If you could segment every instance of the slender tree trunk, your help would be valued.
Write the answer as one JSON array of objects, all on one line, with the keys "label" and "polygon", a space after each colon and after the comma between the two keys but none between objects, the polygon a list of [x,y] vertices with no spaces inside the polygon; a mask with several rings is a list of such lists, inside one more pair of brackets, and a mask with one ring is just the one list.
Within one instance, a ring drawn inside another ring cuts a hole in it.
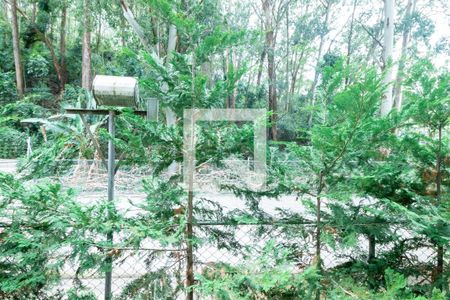
[{"label": "slender tree trunk", "polygon": [[188,300],[193,300],[194,298],[193,286],[195,283],[193,265],[194,267],[193,252],[193,200],[194,198],[192,189],[188,193],[188,202],[187,225],[186,229],[187,249],[187,261],[186,276],[187,286],[188,290],[186,298]]},{"label": "slender tree trunk", "polygon": [[268,69],[269,93],[269,110],[272,111],[271,120],[271,127],[269,131],[269,138],[273,140],[277,140],[277,102],[276,81],[275,58],[275,38],[273,24],[273,14],[270,7],[270,0],[262,0],[263,11],[265,18],[265,29],[266,33],[265,40],[267,52]]},{"label": "slender tree trunk", "polygon": [[[320,37],[319,47],[314,74],[314,78],[310,89],[308,94],[311,102],[311,105],[314,106],[315,104],[315,100],[316,88],[318,83],[319,75],[319,68],[321,61],[323,48],[325,40],[325,37],[326,33],[322,33]],[[324,22],[327,26],[329,18],[331,8],[331,4],[330,2],[326,2],[325,10],[325,18]],[[313,113],[310,113],[308,119],[308,126],[311,127],[313,118]]]},{"label": "slender tree trunk", "polygon": [[99,53],[100,43],[101,45],[102,28],[102,15],[100,12],[98,20],[97,36],[96,43],[96,50],[95,50],[97,54]]},{"label": "slender tree trunk", "polygon": [[[168,40],[165,65],[168,66],[171,58],[172,56],[172,52],[175,51],[177,42],[177,29],[175,25],[170,23],[168,33]],[[166,122],[167,126],[175,126],[176,124],[176,114],[171,108],[167,107],[164,112],[165,112]],[[174,175],[177,171],[178,165],[174,160],[168,168],[168,174],[170,175]]]},{"label": "slender tree trunk", "polygon": [[172,56],[174,50],[175,52],[177,40],[177,29],[175,25],[174,24],[170,24],[169,26],[168,43],[167,50],[167,54],[166,63],[168,63]]},{"label": "slender tree trunk", "polygon": [[[406,58],[406,54],[410,37],[411,25],[407,26],[405,25],[402,36],[402,44],[401,53],[398,65],[397,75],[395,84],[394,89],[394,100],[397,111],[400,111],[402,106],[402,83],[404,75],[405,62]],[[408,0],[408,1],[404,18],[404,23],[408,24],[410,17],[414,11],[416,0]]]},{"label": "slender tree trunk", "polygon": [[[441,169],[442,159],[442,153],[441,155],[442,147],[442,125],[440,125],[438,129],[438,148],[436,154],[436,192],[437,206],[441,200],[441,195],[442,173]],[[440,288],[444,290],[445,282],[443,281],[444,265],[444,245],[437,245],[437,255],[436,276],[436,280],[440,283]]]},{"label": "slender tree trunk", "polygon": [[160,57],[162,56],[162,50],[163,50],[160,42],[161,40],[160,27],[160,23],[158,18],[153,12],[151,8],[149,8],[149,10],[148,14],[151,15],[150,22],[151,20],[152,28],[151,27],[153,39],[152,41],[155,46],[155,51],[157,56]]},{"label": "slender tree trunk", "polygon": [[389,65],[392,60],[393,47],[394,41],[394,0],[384,0],[384,45],[383,54],[384,64],[384,68],[388,68],[385,75],[384,83],[386,87],[381,104],[381,115],[386,116],[391,110],[393,106],[393,97],[392,93],[393,89],[392,84],[393,75],[392,69]]},{"label": "slender tree trunk", "polygon": [[[228,67],[227,60],[228,54],[228,50],[227,48],[223,54],[222,52],[221,59],[222,64],[223,80],[226,82],[228,79]],[[226,97],[224,100],[224,108],[227,109],[229,108],[229,97]]]},{"label": "slender tree trunk", "polygon": [[62,8],[61,14],[60,33],[60,57],[61,77],[60,88],[62,93],[64,91],[66,82],[67,82],[67,69],[65,60],[66,46],[66,32],[67,10],[67,3],[64,1]]},{"label": "slender tree trunk", "polygon": [[126,37],[125,22],[123,18],[120,18],[120,22],[121,28],[120,34],[121,46],[124,47],[126,46],[126,42],[125,39]]},{"label": "slender tree trunk", "polygon": [[[227,72],[230,72],[230,68],[232,71],[234,68],[234,55],[232,47],[231,49],[227,49],[226,53],[226,57],[225,60]],[[227,103],[226,108],[230,108],[234,109],[235,107],[235,91],[234,88],[230,95],[228,95],[227,99]],[[227,78],[229,79],[228,75]]]},{"label": "slender tree trunk", "polygon": [[[171,24],[169,25],[168,38],[167,51],[165,63],[167,67],[169,63],[172,55],[172,52],[175,51],[176,47],[177,39],[177,30],[175,25]],[[169,108],[166,108],[165,111],[166,118],[166,122],[168,126],[174,126],[176,122],[176,116],[174,112]]]},{"label": "slender tree trunk", "polygon": [[61,88],[61,84],[63,81],[63,77],[60,64],[59,62],[52,43],[47,36],[39,32],[40,35],[42,40],[47,47],[50,53],[50,56],[52,60],[53,65],[57,74],[58,81],[60,85],[60,89]]},{"label": "slender tree trunk", "polygon": [[266,55],[266,48],[264,45],[264,48],[262,52],[261,53],[259,63],[258,71],[257,76],[257,80],[256,85],[259,87],[261,83],[262,74],[264,62]]},{"label": "slender tree trunk", "polygon": [[[319,175],[319,185],[317,193],[316,204],[316,250],[315,257],[316,267],[318,268],[319,272],[322,270],[321,247],[321,196],[321,192],[324,186],[324,173],[322,170]],[[315,299],[318,300],[320,299],[320,287],[318,288],[316,292]]]},{"label": "slender tree trunk", "polygon": [[290,46],[289,25],[289,6],[287,6],[286,11],[286,99],[285,112],[289,111],[290,103],[290,95],[289,86],[290,86],[289,82],[290,76],[289,77],[290,64],[289,60],[290,50]]},{"label": "slender tree trunk", "polygon": [[33,20],[27,16],[22,10],[17,7],[17,2],[16,4],[16,11],[20,12],[20,14],[28,20],[32,23],[33,29],[40,41],[41,41],[45,44],[48,49],[50,53],[50,56],[56,72],[59,84],[61,84],[62,80],[61,66],[60,65],[59,61],[52,43],[48,36],[43,32],[41,32],[37,25],[33,22],[31,22]]},{"label": "slender tree trunk", "polygon": [[304,54],[304,50],[303,48],[298,57],[296,52],[292,63],[291,75],[290,86],[290,92],[292,96],[294,94],[297,80],[297,77],[300,69],[301,63],[303,59]]},{"label": "slender tree trunk", "polygon": [[31,20],[34,25],[36,18],[37,7],[36,2],[33,2],[32,7],[32,15]]},{"label": "slender tree trunk", "polygon": [[[353,35],[354,19],[356,9],[358,0],[354,0],[352,13],[351,18],[350,26],[349,35],[347,43],[347,54],[346,65],[349,66],[352,52],[352,39]],[[345,81],[345,83],[346,87],[349,83],[349,79],[350,80],[349,76],[347,75]]]},{"label": "slender tree trunk", "polygon": [[91,21],[90,0],[84,0],[84,28],[82,50],[82,87],[87,90],[91,90],[91,82],[92,84],[91,76],[92,78],[91,69],[91,25],[92,27]]},{"label": "slender tree trunk", "polygon": [[[193,184],[195,168],[195,162],[192,162],[192,166],[185,171],[190,173],[188,173],[188,192],[187,211],[186,234],[186,245],[187,249],[186,254],[187,258],[186,263],[186,288],[188,289],[186,297],[186,300],[194,300],[194,292],[193,287],[195,283],[194,272],[194,262],[193,245],[194,241],[193,224],[194,219],[193,216],[193,211],[194,207],[193,203],[194,199],[193,188]],[[195,55],[192,60],[191,75],[191,87],[192,103],[192,107],[196,107],[195,86],[195,66],[196,68]],[[194,132],[195,130],[191,128],[192,132],[188,133],[188,137],[191,141],[190,144],[195,145],[195,136]],[[192,149],[186,149],[190,152],[195,151],[195,147]]]},{"label": "slender tree trunk", "polygon": [[125,18],[128,22],[131,27],[138,37],[140,41],[146,50],[151,53],[155,53],[155,52],[147,38],[147,37],[143,29],[138,23],[135,18],[131,10],[125,2],[124,0],[120,0],[121,7]]},{"label": "slender tree trunk", "polygon": [[17,18],[17,0],[11,0],[11,14],[12,18],[11,22],[12,26],[13,51],[14,56],[15,68],[16,82],[17,96],[22,99],[24,95],[24,76],[21,59],[20,50],[19,30]]}]

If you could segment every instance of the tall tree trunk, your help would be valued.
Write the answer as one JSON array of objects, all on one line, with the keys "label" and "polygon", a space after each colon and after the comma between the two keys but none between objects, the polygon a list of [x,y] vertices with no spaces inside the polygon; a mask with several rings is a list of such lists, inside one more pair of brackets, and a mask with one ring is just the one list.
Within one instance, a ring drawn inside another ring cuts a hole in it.
[{"label": "tall tree trunk", "polygon": [[87,90],[91,90],[91,58],[91,25],[92,27],[91,21],[90,0],[84,0],[84,12],[83,16],[84,20],[84,28],[82,50],[82,87]]},{"label": "tall tree trunk", "polygon": [[125,18],[128,22],[131,27],[138,37],[140,41],[146,50],[151,53],[155,53],[154,49],[151,46],[150,42],[149,42],[143,29],[136,20],[131,10],[128,6],[124,0],[120,0],[121,7]]},{"label": "tall tree trunk", "polygon": [[[177,29],[175,25],[170,23],[169,27],[167,48],[165,65],[168,66],[170,62],[170,60],[172,56],[172,52],[175,51],[177,42]],[[176,115],[174,111],[169,107],[168,106],[165,110],[166,124],[168,126],[175,126],[176,124]],[[174,160],[168,168],[168,172],[169,176],[173,175],[177,172],[178,166],[177,162],[175,161]]]},{"label": "tall tree trunk", "polygon": [[35,2],[33,2],[32,7],[32,15],[31,20],[34,25],[36,18],[37,7],[37,3]]},{"label": "tall tree trunk", "polygon": [[[382,31],[382,28],[378,27],[374,30],[370,31],[364,27],[363,28],[369,35],[372,41],[372,42],[367,52],[365,59],[366,62],[372,65],[376,63],[379,64],[379,58],[375,55],[375,51],[377,47],[377,46],[381,46],[381,49],[383,46],[379,40],[379,36]],[[378,23],[383,21],[384,13],[384,7],[381,11],[380,16],[376,23]]]},{"label": "tall tree trunk", "polygon": [[[346,65],[349,66],[352,52],[352,42],[353,34],[354,22],[354,18],[358,0],[354,0],[352,13],[351,18],[349,33],[347,44],[347,54]],[[349,76],[347,75],[345,79],[345,85],[347,86],[349,83]]]},{"label": "tall tree trunk", "polygon": [[[299,56],[298,57],[296,52],[294,58],[293,62],[293,66],[291,72],[290,92],[291,95],[295,94],[296,84],[298,80],[297,77],[301,68],[303,59],[304,57],[305,49],[304,47],[301,51]],[[302,75],[302,72],[300,72],[300,75]]]},{"label": "tall tree trunk", "polygon": [[[169,26],[168,39],[165,65],[168,66],[172,55],[172,52],[175,51],[177,40],[177,29],[175,25],[171,24]],[[166,107],[165,112],[166,118],[166,122],[168,126],[174,126],[176,122],[176,116],[172,109]]]},{"label": "tall tree trunk", "polygon": [[[225,60],[227,73],[234,70],[234,53],[232,48],[226,50],[226,56]],[[234,89],[230,92],[232,93],[228,95],[227,98],[226,108],[230,108],[234,109],[235,107],[235,101],[236,101],[235,97],[236,97],[235,93],[235,89]],[[228,74],[227,77],[229,79]]]},{"label": "tall tree trunk", "polygon": [[17,96],[22,99],[24,95],[24,75],[21,60],[20,50],[19,31],[17,17],[17,0],[11,0],[11,12],[12,18],[11,22],[12,28],[13,50],[15,66],[16,82]]},{"label": "tall tree trunk", "polygon": [[[261,83],[262,74],[263,70],[264,63],[267,51],[266,45],[264,42],[264,46],[260,55],[258,68],[257,79],[256,83],[257,87],[259,87]],[[260,24],[262,32],[264,29],[264,20],[261,20],[261,24]]]},{"label": "tall tree trunk", "polygon": [[[321,225],[322,227],[321,220],[321,191],[323,190],[324,186],[324,173],[322,170],[319,175],[319,184],[317,192],[316,203],[316,234],[315,238],[316,238],[315,260],[315,264],[318,270],[322,271],[321,245]],[[321,288],[319,285],[319,287],[316,291],[315,298],[316,300],[320,300],[320,292]]]},{"label": "tall tree trunk", "polygon": [[24,17],[32,23],[33,28],[33,29],[40,41],[41,41],[45,44],[48,49],[50,53],[50,56],[56,72],[59,84],[61,84],[62,80],[62,78],[61,67],[51,40],[49,38],[44,32],[40,31],[39,27],[33,22],[32,21],[32,19],[27,16],[17,5],[16,1],[14,1],[16,4],[16,11],[17,11]]},{"label": "tall tree trunk", "polygon": [[[319,47],[314,74],[314,78],[310,89],[308,95],[310,99],[312,107],[313,106],[315,105],[315,100],[316,88],[318,83],[319,75],[319,68],[321,61],[323,48],[325,41],[325,37],[326,33],[322,33],[320,37]],[[325,7],[325,15],[324,24],[327,25],[329,20],[330,13],[331,7],[331,2],[326,2]],[[308,120],[308,126],[311,127],[313,118],[313,114],[312,111],[309,115]]]},{"label": "tall tree trunk", "polygon": [[[394,88],[394,101],[397,111],[400,111],[402,106],[402,83],[404,75],[405,62],[406,58],[406,54],[410,37],[411,25],[407,26],[405,25],[402,35],[402,40],[401,53],[398,65],[397,75]],[[409,24],[411,15],[414,12],[416,0],[408,0],[408,1],[404,18],[404,24]]]},{"label": "tall tree trunk", "polygon": [[256,84],[258,88],[259,87],[261,83],[261,80],[263,68],[264,62],[266,55],[266,48],[264,45],[264,48],[261,53],[259,63],[257,76],[257,80]]},{"label": "tall tree trunk", "polygon": [[61,84],[63,81],[63,77],[60,64],[57,57],[55,50],[52,43],[49,38],[37,29],[37,28],[35,24],[35,28],[40,36],[41,39],[47,47],[50,53],[50,56],[52,60],[53,65],[57,74],[58,81],[60,85],[60,89],[61,88]]},{"label": "tall tree trunk", "polygon": [[[438,148],[436,152],[436,192],[437,206],[441,200],[441,195],[442,173],[441,167],[442,163],[442,129],[443,125],[441,123],[438,129]],[[444,245],[437,245],[437,254],[436,277],[437,282],[438,280],[439,287],[443,290],[445,286],[445,281],[443,277],[444,271]]]},{"label": "tall tree trunk", "polygon": [[268,80],[269,100],[268,98],[269,106],[269,110],[273,112],[270,119],[271,123],[271,127],[269,131],[269,139],[277,140],[277,104],[276,81],[275,58],[274,52],[275,48],[275,38],[273,24],[273,13],[270,7],[270,0],[262,0],[262,3],[265,20],[265,40],[267,52],[268,70]]},{"label": "tall tree trunk", "polygon": [[175,52],[177,40],[177,29],[175,25],[174,24],[170,24],[169,27],[168,42],[167,51],[166,64],[169,63],[173,53],[174,50]]},{"label": "tall tree trunk", "polygon": [[393,89],[392,84],[393,74],[392,69],[389,65],[392,60],[393,47],[394,41],[394,0],[384,0],[384,45],[383,54],[384,64],[384,68],[388,68],[385,74],[384,83],[386,87],[382,100],[381,105],[381,115],[386,116],[391,110],[393,106],[393,97],[392,93]]},{"label": "tall tree trunk", "polygon": [[60,57],[61,77],[60,88],[62,93],[64,91],[66,82],[67,82],[67,69],[65,60],[66,46],[66,32],[67,10],[67,3],[64,1],[62,8],[61,14],[60,33]]},{"label": "tall tree trunk", "polygon": [[[227,62],[228,52],[227,54],[228,50],[227,48],[221,57],[222,63],[223,80],[226,81],[228,80],[228,66]],[[229,97],[226,97],[224,103],[224,108],[227,109],[229,108]]]},{"label": "tall tree trunk", "polygon": [[102,32],[102,16],[101,11],[98,18],[97,36],[95,50],[96,54],[98,54],[100,49],[101,40]]},{"label": "tall tree trunk", "polygon": [[286,99],[285,112],[289,111],[290,103],[289,79],[290,79],[289,73],[290,67],[289,57],[290,55],[290,46],[289,25],[289,6],[287,6],[286,11],[286,76]]}]

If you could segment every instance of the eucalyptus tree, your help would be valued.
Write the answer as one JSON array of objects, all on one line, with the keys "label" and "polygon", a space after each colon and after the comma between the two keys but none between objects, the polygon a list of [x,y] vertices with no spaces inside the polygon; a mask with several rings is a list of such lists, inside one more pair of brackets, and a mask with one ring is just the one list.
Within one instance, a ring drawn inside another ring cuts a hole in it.
[{"label": "eucalyptus tree", "polygon": [[11,12],[11,17],[12,37],[14,57],[15,66],[16,82],[17,94],[20,99],[24,96],[24,74],[22,65],[21,56],[20,42],[19,35],[20,35],[19,30],[17,16],[17,0],[12,0],[10,4]]},{"label": "eucalyptus tree", "polygon": [[[319,46],[317,51],[317,55],[316,62],[314,70],[314,76],[310,89],[309,87],[308,96],[310,99],[312,107],[315,105],[315,95],[320,73],[319,66],[320,66],[323,53],[323,49],[325,44],[325,37],[329,30],[328,25],[329,27],[329,19],[333,2],[332,0],[327,0],[321,3],[323,7],[323,20],[321,26],[322,27],[319,36]],[[313,115],[314,114],[310,113],[308,121],[308,126],[311,127],[313,119]]]},{"label": "eucalyptus tree", "polygon": [[386,116],[391,110],[393,106],[393,94],[392,96],[393,89],[392,85],[393,73],[392,69],[394,40],[394,26],[395,22],[394,18],[395,12],[394,10],[395,6],[395,1],[391,0],[385,0],[384,5],[384,32],[383,55],[383,61],[386,74],[385,75],[385,79],[386,89],[381,102],[381,107],[380,111],[382,116]]},{"label": "eucalyptus tree", "polygon": [[81,82],[81,86],[87,90],[90,90],[92,85],[92,80],[91,57],[91,44],[92,18],[91,13],[92,5],[90,0],[83,0],[83,26],[82,49],[82,67]]},{"label": "eucalyptus tree", "polygon": [[402,105],[402,81],[404,76],[404,72],[406,56],[411,33],[412,21],[412,17],[414,13],[416,5],[417,0],[408,0],[404,14],[401,24],[403,28],[402,33],[402,37],[401,52],[398,64],[398,68],[396,77],[395,81],[394,92],[394,98],[395,108],[400,112]]}]

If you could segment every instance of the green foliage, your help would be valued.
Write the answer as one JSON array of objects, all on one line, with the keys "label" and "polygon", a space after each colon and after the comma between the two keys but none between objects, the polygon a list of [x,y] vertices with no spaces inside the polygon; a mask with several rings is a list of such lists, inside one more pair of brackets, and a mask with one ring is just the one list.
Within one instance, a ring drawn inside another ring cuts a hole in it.
[{"label": "green foliage", "polygon": [[2,142],[0,146],[0,158],[7,159],[16,158],[21,156],[25,154],[27,149],[26,141],[28,136],[24,133],[17,130],[13,128],[7,127],[0,127],[0,139]]},{"label": "green foliage", "polygon": [[61,102],[61,107],[76,107],[79,102],[81,102],[80,99],[80,94],[82,94],[82,90],[80,87],[69,84],[66,84],[65,87],[63,98]]},{"label": "green foliage", "polygon": [[10,175],[0,174],[0,208],[1,230],[0,234],[1,244],[0,259],[1,263],[0,274],[0,293],[12,296],[16,295],[17,299],[27,299],[38,298],[55,283],[59,280],[59,272],[66,258],[59,256],[57,251],[69,243],[70,239],[67,229],[73,218],[65,214],[68,208],[75,205],[69,192],[62,192],[60,185],[42,185],[29,189],[25,187]]},{"label": "green foliage", "polygon": [[356,299],[373,300],[378,299],[389,300],[396,299],[423,300],[430,299],[437,300],[446,299],[446,293],[435,290],[431,291],[427,296],[415,296],[407,286],[407,281],[404,276],[396,272],[391,269],[387,269],[384,274],[385,288],[381,291],[378,292],[369,290],[365,288],[359,283],[348,278],[337,278],[337,281],[333,280],[333,287],[327,290],[327,296],[333,299]]},{"label": "green foliage", "polygon": [[26,72],[26,76],[27,74],[29,80],[38,80],[48,76],[49,72],[49,68],[47,60],[42,56],[38,54],[33,54],[28,58],[27,63],[25,67]]},{"label": "green foliage", "polygon": [[[403,111],[381,118],[377,112],[384,88],[381,74],[371,65],[370,56],[378,57],[374,41],[380,36],[382,23],[364,22],[374,17],[370,11],[358,16],[348,38],[349,58],[335,52],[344,45],[338,35],[330,44],[329,49],[311,59],[319,38],[328,46],[327,34],[335,29],[324,21],[324,6],[322,2],[288,1],[283,3],[273,2],[273,26],[278,27],[275,47],[280,138],[291,142],[273,142],[268,150],[268,190],[255,192],[236,185],[220,186],[246,198],[246,208],[228,212],[215,201],[194,198],[193,223],[208,220],[234,225],[281,222],[277,242],[270,241],[256,258],[251,248],[241,246],[234,226],[196,226],[193,248],[212,245],[243,256],[238,266],[220,262],[207,264],[198,274],[195,288],[201,295],[224,299],[313,299],[319,290],[323,299],[444,299],[447,295],[436,288],[448,280],[448,270],[430,284],[418,284],[414,281],[436,267],[431,262],[406,264],[407,254],[423,247],[447,246],[450,240],[449,211],[449,77],[448,70],[436,70],[429,61],[414,58],[418,63],[405,71]],[[92,73],[139,77],[142,97],[157,97],[162,107],[175,110],[179,123],[171,127],[148,121],[124,109],[116,119],[115,145],[120,164],[150,169],[151,175],[142,183],[146,198],[142,201],[128,201],[135,213],[123,213],[115,204],[102,201],[80,204],[73,193],[56,184],[42,183],[40,178],[62,175],[72,164],[70,160],[100,158],[93,140],[79,116],[55,115],[51,117],[43,106],[59,109],[65,106],[92,107],[92,94],[80,90],[83,19],[82,5],[65,1],[38,0],[34,24],[20,13],[31,14],[31,2],[20,2],[19,20],[21,31],[21,52],[27,89],[24,99],[14,103],[16,95],[9,20],[0,19],[0,103],[9,103],[0,109],[0,158],[23,155],[26,130],[36,142],[32,156],[20,160],[21,180],[0,174],[0,299],[95,299],[93,293],[80,284],[79,277],[89,271],[105,272],[109,258],[118,261],[145,248],[147,239],[176,251],[144,251],[145,262],[184,254],[176,250],[186,247],[187,193],[180,187],[178,175],[166,180],[161,174],[173,161],[183,161],[183,133],[180,119],[185,108],[222,108],[226,99],[235,95],[237,108],[267,108],[264,30],[247,30],[259,25],[252,21],[255,16],[245,1],[235,5],[233,13],[226,1],[213,0],[195,1],[156,0],[130,1],[130,7],[156,52],[151,54],[139,52],[142,46],[123,17],[119,1],[98,1],[91,4]],[[220,166],[224,158],[250,159],[253,151],[253,127],[248,124],[229,124],[225,122],[199,122],[196,127],[196,165]],[[123,289],[120,299],[175,299],[185,285],[183,265],[173,272],[161,267],[136,278]],[[288,226],[299,222],[314,223],[320,228],[319,243],[333,250],[355,250],[350,259],[328,270],[322,269],[320,257],[301,265],[305,241],[315,241],[315,227]],[[55,97],[55,72],[48,45],[43,43],[43,32],[54,47],[57,61],[64,61],[58,45],[62,6],[66,3],[68,7],[68,31],[65,57],[68,83],[62,98]],[[432,20],[417,11],[396,25],[399,31],[409,30],[412,38],[408,50],[417,56],[418,41],[427,43],[434,29]],[[295,195],[304,209],[301,213],[279,208],[275,217],[264,211],[260,200],[266,197],[274,200],[281,195]],[[77,265],[74,287],[62,296],[55,290],[61,281],[61,268],[67,260]],[[88,125],[104,153],[109,136],[104,118],[89,116]],[[367,263],[367,249],[356,249],[369,236],[375,238],[378,248],[387,248]],[[166,54],[168,29],[171,24],[177,28],[176,50]],[[316,61],[318,75],[315,95],[310,85],[309,64]],[[270,226],[256,226],[253,232],[257,245]],[[293,14],[296,27],[289,37],[280,25],[292,23]],[[293,93],[287,95],[287,82],[297,79]],[[20,146],[20,153],[11,154],[1,147]],[[114,232],[114,243],[105,242],[105,234]],[[399,223],[411,236],[406,237],[396,230]],[[283,111],[285,95],[291,99],[290,107]],[[47,141],[42,143],[41,125],[45,128]],[[369,49],[369,55],[357,53],[356,49]],[[328,7],[340,5],[339,1],[327,1]],[[256,87],[254,76],[263,73]]]},{"label": "green foliage", "polygon": [[50,107],[53,106],[55,98],[54,96],[48,88],[48,87],[44,86],[40,85],[42,86],[37,86],[32,88],[29,93],[25,96],[23,101],[29,102],[35,104],[46,107]]},{"label": "green foliage", "polygon": [[0,75],[0,104],[4,104],[12,102],[16,99],[15,77],[15,73],[13,72],[1,72]]},{"label": "green foliage", "polygon": [[39,118],[48,116],[48,110],[42,107],[35,104],[23,101],[18,101],[6,105],[0,109],[0,125],[5,126],[13,127],[19,130],[23,128],[21,122],[25,118],[35,117]]},{"label": "green foliage", "polygon": [[153,272],[149,272],[144,275],[133,281],[125,287],[118,298],[118,299],[122,300],[131,299],[141,300],[148,299],[155,299],[168,300],[177,298],[177,293],[181,291],[181,286],[175,287],[172,286],[172,278],[173,274],[167,274],[165,270],[158,270]]},{"label": "green foliage", "polygon": [[320,276],[315,268],[311,267],[301,272],[294,272],[295,266],[287,259],[289,254],[282,246],[276,245],[274,241],[269,241],[265,246],[260,257],[254,258],[245,263],[235,266],[231,266],[221,263],[217,263],[206,266],[198,277],[199,282],[195,289],[203,296],[213,296],[220,300],[232,299],[312,299],[315,288]]}]

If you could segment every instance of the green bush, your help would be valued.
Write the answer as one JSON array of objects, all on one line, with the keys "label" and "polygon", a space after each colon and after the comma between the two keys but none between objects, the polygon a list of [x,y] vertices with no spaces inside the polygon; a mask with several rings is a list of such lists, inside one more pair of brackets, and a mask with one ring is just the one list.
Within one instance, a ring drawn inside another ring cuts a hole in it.
[{"label": "green bush", "polygon": [[7,127],[0,127],[0,158],[7,159],[20,157],[26,153],[27,145],[26,146],[27,135],[24,133],[17,130],[13,128]]},{"label": "green bush", "polygon": [[50,106],[54,103],[55,103],[53,94],[52,94],[50,89],[46,86],[42,85],[35,87],[32,88],[30,92],[25,95],[24,100],[24,101],[43,106]]},{"label": "green bush", "polygon": [[0,75],[0,104],[5,104],[14,101],[16,98],[16,90],[15,77],[15,73],[13,72],[1,72]]},{"label": "green bush", "polygon": [[23,101],[16,101],[18,102],[11,103],[4,106],[3,109],[0,109],[0,126],[4,126],[13,127],[18,130],[22,129],[23,127],[20,122],[22,119],[34,117],[38,118],[48,116],[48,110],[38,105],[29,102]]},{"label": "green bush", "polygon": [[67,106],[75,106],[77,103],[82,90],[80,87],[74,85],[68,84],[66,84],[64,93],[63,98],[61,104],[62,107]]},{"label": "green bush", "polygon": [[42,56],[38,54],[32,54],[28,59],[26,63],[26,70],[27,78],[30,80],[38,80],[48,76],[49,72],[49,66],[47,60]]}]

